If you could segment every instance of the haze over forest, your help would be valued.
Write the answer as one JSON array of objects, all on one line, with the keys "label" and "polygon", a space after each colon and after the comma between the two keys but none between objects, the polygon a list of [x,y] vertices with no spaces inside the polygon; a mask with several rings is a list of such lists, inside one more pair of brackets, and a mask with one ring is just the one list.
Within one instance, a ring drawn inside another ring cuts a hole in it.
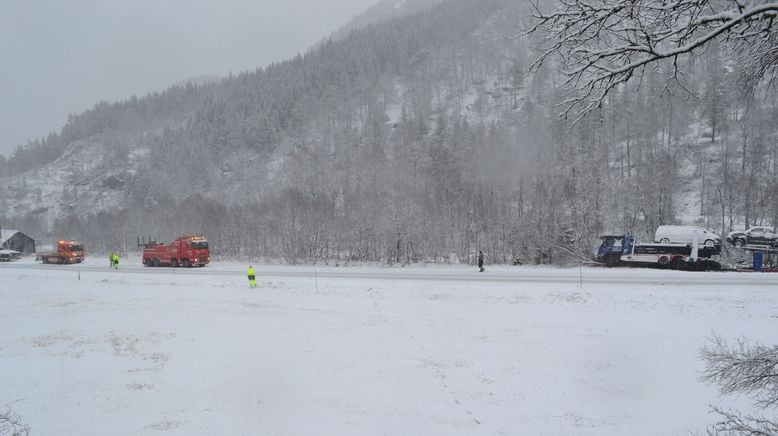
[{"label": "haze over forest", "polygon": [[20,1],[8,0],[0,17],[0,37],[4,42],[0,52],[5,65],[0,74],[0,155],[10,156],[16,147],[61,129],[70,113],[79,113],[101,101],[112,102],[163,90],[173,84],[195,78],[221,77],[278,62],[304,51],[355,15],[359,14],[378,0],[332,0],[325,2],[303,0],[271,1],[228,0],[216,2],[198,0],[141,0],[130,2],[75,0],[65,2],[53,0]]}]

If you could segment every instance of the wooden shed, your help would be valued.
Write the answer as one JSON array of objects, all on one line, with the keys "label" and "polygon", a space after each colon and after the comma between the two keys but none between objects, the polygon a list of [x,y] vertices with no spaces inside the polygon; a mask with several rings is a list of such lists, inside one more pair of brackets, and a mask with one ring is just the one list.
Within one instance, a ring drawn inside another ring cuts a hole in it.
[{"label": "wooden shed", "polygon": [[0,232],[0,249],[5,249],[17,251],[23,253],[35,253],[36,249],[34,239],[19,231],[2,229]]}]

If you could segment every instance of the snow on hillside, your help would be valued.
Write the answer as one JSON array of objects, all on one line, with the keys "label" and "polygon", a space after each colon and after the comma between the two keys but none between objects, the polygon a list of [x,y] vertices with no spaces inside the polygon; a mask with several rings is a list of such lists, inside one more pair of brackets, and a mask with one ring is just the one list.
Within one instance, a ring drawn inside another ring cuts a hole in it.
[{"label": "snow on hillside", "polygon": [[[747,402],[717,397],[716,389],[701,382],[699,351],[713,332],[772,343],[778,299],[768,275],[706,274],[665,271],[517,268],[488,269],[483,275],[465,267],[402,270],[329,268],[314,276],[310,268],[258,267],[260,289],[247,290],[243,264],[216,264],[198,270],[144,269],[130,260],[118,271],[109,270],[103,259],[93,258],[87,266],[34,266],[30,260],[0,266],[0,373],[0,409],[12,408],[37,435],[58,434],[339,434],[589,434],[671,435],[702,431],[716,416],[709,414],[709,404],[747,408]],[[576,281],[579,273],[585,278],[581,289]]]},{"label": "snow on hillside", "polygon": [[408,15],[431,7],[441,2],[443,0],[381,0],[369,8],[363,13],[353,18],[346,24],[331,34],[330,38],[335,40],[343,38],[351,31],[361,29],[373,24],[388,20],[392,18]]},{"label": "snow on hillside", "polygon": [[125,185],[137,172],[139,166],[145,162],[150,150],[143,148],[136,149],[118,158],[111,148],[110,140],[99,137],[88,140],[75,142],[69,145],[63,155],[53,162],[17,177],[9,177],[1,182],[6,189],[5,201],[12,216],[23,216],[29,213],[46,216],[50,218],[63,217],[68,213],[75,213],[83,215],[84,211],[95,212],[120,207],[125,198]]}]

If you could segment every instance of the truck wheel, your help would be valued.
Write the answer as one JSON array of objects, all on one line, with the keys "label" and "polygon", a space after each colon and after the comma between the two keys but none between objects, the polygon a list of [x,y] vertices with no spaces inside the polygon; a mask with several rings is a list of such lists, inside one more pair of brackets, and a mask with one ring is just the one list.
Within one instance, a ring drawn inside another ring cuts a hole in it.
[{"label": "truck wheel", "polygon": [[177,267],[179,266],[178,263],[177,259],[173,258],[171,261],[171,266],[173,267]]},{"label": "truck wheel", "polygon": [[735,247],[739,247],[739,248],[744,246],[745,244],[744,240],[742,239],[736,239],[734,242]]},{"label": "truck wheel", "polygon": [[190,263],[189,259],[184,259],[182,263],[184,267],[188,268],[191,267],[191,263]]},{"label": "truck wheel", "polygon": [[667,256],[660,256],[658,260],[658,262],[661,266],[665,267],[670,261],[669,257]]},{"label": "truck wheel", "polygon": [[609,253],[605,258],[605,262],[608,267],[614,267],[619,265],[620,259],[620,255],[617,253]]},{"label": "truck wheel", "polygon": [[662,238],[660,241],[660,243],[665,244],[669,243],[671,241],[667,238]]},{"label": "truck wheel", "polygon": [[713,248],[715,245],[714,241],[712,240],[706,240],[704,243],[705,246],[709,248]]},{"label": "truck wheel", "polygon": [[685,263],[685,261],[680,257],[675,257],[670,263],[670,265],[671,269],[676,270],[680,270],[684,269]]},{"label": "truck wheel", "polygon": [[152,263],[154,267],[158,267],[160,266],[160,262],[158,258],[154,258],[152,262]]}]

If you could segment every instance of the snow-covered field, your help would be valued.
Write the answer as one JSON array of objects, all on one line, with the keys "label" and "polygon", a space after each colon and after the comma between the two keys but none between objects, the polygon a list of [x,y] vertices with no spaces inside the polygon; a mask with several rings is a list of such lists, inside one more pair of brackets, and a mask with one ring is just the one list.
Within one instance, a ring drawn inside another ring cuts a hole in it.
[{"label": "snow-covered field", "polygon": [[375,268],[257,267],[260,288],[249,291],[243,265],[217,263],[198,270],[144,269],[129,262],[112,272],[101,258],[79,266],[36,266],[28,259],[0,267],[0,409],[12,408],[31,428],[31,435],[236,435],[247,434],[317,435],[592,434],[669,435],[702,432],[716,417],[709,413],[711,404],[750,408],[747,398],[720,398],[715,388],[700,382],[699,350],[715,331],[730,339],[743,336],[769,344],[778,340],[778,274],[696,273],[626,269],[489,268],[483,275],[466,266],[400,269]]}]

